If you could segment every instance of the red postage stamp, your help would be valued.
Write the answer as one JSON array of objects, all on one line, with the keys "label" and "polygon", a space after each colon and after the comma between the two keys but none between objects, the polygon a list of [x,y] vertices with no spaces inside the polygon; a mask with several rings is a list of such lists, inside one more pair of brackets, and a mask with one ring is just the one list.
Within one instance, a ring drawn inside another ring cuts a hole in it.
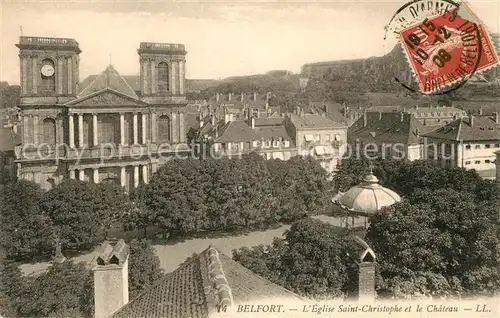
[{"label": "red postage stamp", "polygon": [[484,26],[467,5],[461,4],[438,15],[427,17],[421,21],[405,27],[399,32],[399,38],[414,73],[417,79],[420,91],[425,94],[445,92],[449,88],[456,88],[464,83],[475,74],[486,70],[499,64],[499,59],[491,39]]}]

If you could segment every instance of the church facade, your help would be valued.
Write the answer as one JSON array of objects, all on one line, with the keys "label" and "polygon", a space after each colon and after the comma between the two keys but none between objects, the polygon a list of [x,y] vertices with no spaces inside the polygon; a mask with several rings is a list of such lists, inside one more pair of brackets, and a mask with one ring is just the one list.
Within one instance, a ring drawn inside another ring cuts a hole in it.
[{"label": "church facade", "polygon": [[20,52],[21,114],[20,123],[23,144],[16,149],[18,178],[34,181],[46,189],[68,178],[97,182],[113,182],[125,187],[127,191],[143,183],[147,183],[150,177],[162,163],[176,155],[192,153],[186,142],[186,131],[184,115],[187,102],[184,93],[186,52],[183,44],[141,43],[138,51],[140,72],[139,85],[132,85],[110,65],[100,74],[88,81],[86,87],[79,87],[79,63],[81,51],[77,40],[65,38],[21,37],[18,46]]}]

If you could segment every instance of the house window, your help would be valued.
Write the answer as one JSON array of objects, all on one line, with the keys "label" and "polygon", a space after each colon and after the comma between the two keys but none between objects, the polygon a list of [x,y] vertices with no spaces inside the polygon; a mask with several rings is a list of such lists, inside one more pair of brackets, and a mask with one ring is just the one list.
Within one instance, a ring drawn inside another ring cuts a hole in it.
[{"label": "house window", "polygon": [[329,142],[331,141],[331,137],[328,133],[326,136],[325,134],[326,141]]},{"label": "house window", "polygon": [[321,137],[319,133],[318,135],[317,133],[315,141],[318,142],[322,141],[321,140]]},{"label": "house window", "polygon": [[335,134],[335,141],[341,141],[341,137],[338,133],[336,136]]},{"label": "house window", "polygon": [[485,163],[491,163],[491,162],[488,158],[487,160],[486,158]]},{"label": "house window", "polygon": [[273,147],[279,147],[280,146],[280,142],[276,140],[273,142]]},{"label": "house window", "polygon": [[480,164],[482,162],[480,160],[476,160],[475,163],[476,164]]},{"label": "house window", "polygon": [[284,147],[290,147],[290,141],[286,140],[284,142]]},{"label": "house window", "polygon": [[500,144],[495,144],[495,148],[500,148]]},{"label": "house window", "polygon": [[165,92],[169,91],[169,67],[167,63],[166,62],[162,62],[158,64],[157,69],[158,92]]},{"label": "house window", "polygon": [[313,141],[313,136],[311,135],[305,135],[304,138],[305,142],[308,142]]},{"label": "house window", "polygon": [[265,144],[266,148],[271,147],[271,140],[270,142],[269,140],[265,142]]},{"label": "house window", "polygon": [[492,146],[490,144],[486,144],[485,147],[486,148],[490,148]]},{"label": "house window", "polygon": [[466,145],[465,148],[466,149],[470,150],[471,149],[471,145]]},{"label": "house window", "polygon": [[481,145],[475,145],[475,149],[481,149]]},{"label": "house window", "polygon": [[471,161],[465,161],[465,165],[467,165],[471,164]]}]

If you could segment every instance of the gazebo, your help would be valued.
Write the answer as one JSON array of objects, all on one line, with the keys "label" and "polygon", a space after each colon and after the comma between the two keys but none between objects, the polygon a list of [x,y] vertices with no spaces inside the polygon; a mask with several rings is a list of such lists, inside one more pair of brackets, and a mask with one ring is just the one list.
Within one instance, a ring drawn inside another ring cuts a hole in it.
[{"label": "gazebo", "polygon": [[342,210],[346,212],[346,216],[343,222],[346,228],[360,228],[365,229],[369,226],[368,222],[368,218],[382,208],[401,201],[400,196],[392,190],[381,186],[378,179],[370,169],[370,172],[359,185],[354,186],[344,193],[340,193],[333,198],[331,201],[340,206]]}]

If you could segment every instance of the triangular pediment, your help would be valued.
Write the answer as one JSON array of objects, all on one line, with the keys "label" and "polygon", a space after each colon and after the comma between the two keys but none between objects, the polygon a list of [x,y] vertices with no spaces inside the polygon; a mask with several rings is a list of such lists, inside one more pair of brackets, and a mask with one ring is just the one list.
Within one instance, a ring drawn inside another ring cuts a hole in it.
[{"label": "triangular pediment", "polygon": [[133,88],[129,84],[116,70],[112,65],[110,65],[99,75],[86,87],[81,91],[78,97],[81,98],[102,90],[108,88],[115,91],[132,98],[138,98],[138,97]]},{"label": "triangular pediment", "polygon": [[70,106],[75,106],[79,107],[83,106],[88,107],[115,106],[142,106],[147,104],[137,99],[135,99],[115,91],[111,89],[107,88],[100,91],[87,96],[85,96],[69,102],[65,105]]}]

